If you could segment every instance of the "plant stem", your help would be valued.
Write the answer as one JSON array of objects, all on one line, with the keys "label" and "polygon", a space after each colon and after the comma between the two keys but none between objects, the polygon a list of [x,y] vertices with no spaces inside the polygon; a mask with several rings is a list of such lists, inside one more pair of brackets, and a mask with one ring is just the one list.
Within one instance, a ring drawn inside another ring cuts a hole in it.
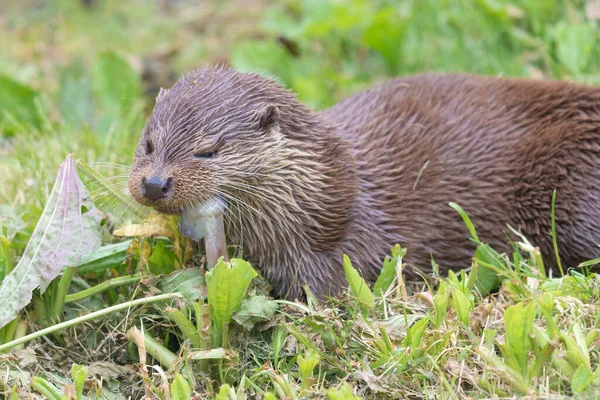
[{"label": "plant stem", "polygon": [[552,236],[553,246],[556,260],[558,268],[560,272],[561,276],[564,276],[564,272],[562,266],[558,250],[555,215],[555,211],[556,193],[557,195],[556,189],[553,192],[552,199],[551,216]]},{"label": "plant stem", "polygon": [[61,398],[60,393],[54,385],[48,381],[40,377],[36,376],[32,380],[31,386],[40,393],[48,399],[53,400],[60,400]]},{"label": "plant stem", "polygon": [[[177,360],[177,356],[176,355],[146,333],[145,331],[143,335],[144,339],[144,346],[146,351],[163,366],[167,368],[170,368],[174,366]],[[126,334],[127,339],[134,343],[137,343],[129,331],[127,335]]]},{"label": "plant stem", "polygon": [[0,330],[0,332],[2,335],[0,338],[0,343],[3,342],[8,342],[14,339],[15,332],[17,327],[17,325],[19,322],[19,318],[17,315],[17,318],[8,323],[5,327]]},{"label": "plant stem", "polygon": [[167,300],[174,298],[184,298],[180,293],[169,293],[135,300],[113,306],[67,321],[55,325],[30,334],[2,345],[0,345],[0,352],[10,349],[16,346],[38,338],[87,321],[122,310],[136,306]]},{"label": "plant stem", "polygon": [[484,347],[478,346],[477,352],[483,360],[499,374],[503,376],[510,385],[518,392],[522,395],[530,395],[534,393],[534,388],[527,383],[520,374],[501,360],[501,359],[490,352]]},{"label": "plant stem", "polygon": [[224,349],[228,348],[228,338],[229,328],[229,324],[228,322],[224,322],[222,328],[222,338],[221,347],[226,348]]},{"label": "plant stem", "polygon": [[192,323],[188,319],[182,312],[176,309],[167,309],[166,313],[171,320],[177,325],[182,334],[183,334],[184,338],[189,339],[194,349],[195,348],[200,348],[201,342],[199,333]]},{"label": "plant stem", "polygon": [[[21,321],[17,326],[13,339],[14,340],[24,337],[26,334],[28,325],[26,321]],[[15,349],[20,350],[24,348],[24,344],[20,344],[22,345],[15,346]]]},{"label": "plant stem", "polygon": [[[210,350],[212,345],[211,336],[211,324],[210,305],[196,302],[194,306],[196,316],[197,328],[200,338],[200,349],[204,351]],[[200,367],[201,371],[208,373],[210,369],[210,361],[206,359],[200,360]]]},{"label": "plant stem", "polygon": [[78,301],[83,299],[100,293],[110,288],[129,284],[138,282],[142,278],[138,275],[129,275],[110,279],[88,289],[83,290],[73,294],[65,295],[65,301],[66,303]]},{"label": "plant stem", "polygon": [[62,316],[62,310],[65,303],[65,299],[67,291],[72,279],[75,274],[75,268],[69,267],[68,266],[59,281],[56,292],[54,296],[54,301],[52,305],[52,309],[51,318],[55,321],[60,321]]}]

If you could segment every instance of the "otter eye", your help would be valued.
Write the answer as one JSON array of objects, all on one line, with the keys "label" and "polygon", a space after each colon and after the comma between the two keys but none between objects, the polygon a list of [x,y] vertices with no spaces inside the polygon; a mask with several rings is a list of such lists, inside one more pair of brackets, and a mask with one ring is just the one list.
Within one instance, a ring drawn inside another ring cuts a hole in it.
[{"label": "otter eye", "polygon": [[213,158],[215,153],[213,152],[202,152],[194,154],[194,158]]},{"label": "otter eye", "polygon": [[154,147],[151,141],[149,140],[147,140],[145,144],[145,151],[146,155],[149,155],[153,153]]}]

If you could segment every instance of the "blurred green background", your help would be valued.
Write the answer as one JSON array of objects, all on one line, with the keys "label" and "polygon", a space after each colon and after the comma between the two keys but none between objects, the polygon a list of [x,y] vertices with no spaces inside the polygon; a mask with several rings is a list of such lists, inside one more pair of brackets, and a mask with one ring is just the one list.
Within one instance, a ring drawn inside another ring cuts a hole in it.
[{"label": "blurred green background", "polygon": [[[600,83],[598,37],[599,1],[517,0],[290,0],[206,1],[162,0],[32,0],[17,2],[1,0],[0,13],[0,218],[14,230],[30,226],[43,205],[59,164],[70,151],[89,162],[103,161],[128,165],[139,133],[152,107],[158,88],[171,85],[185,72],[197,67],[222,63],[243,71],[257,71],[277,78],[312,108],[325,108],[360,89],[393,76],[429,71],[462,71],[492,75],[566,79],[592,83]],[[104,174],[125,177],[124,171],[98,164]]]}]

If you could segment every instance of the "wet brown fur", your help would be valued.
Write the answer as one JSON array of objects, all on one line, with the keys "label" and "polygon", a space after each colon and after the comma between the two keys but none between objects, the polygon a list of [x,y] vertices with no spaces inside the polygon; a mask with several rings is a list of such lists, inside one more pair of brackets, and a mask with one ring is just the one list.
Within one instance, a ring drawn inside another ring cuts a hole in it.
[{"label": "wet brown fur", "polygon": [[[600,168],[600,89],[564,82],[489,78],[458,74],[452,75],[426,74],[392,80],[359,93],[322,112],[311,111],[296,100],[294,96],[270,79],[219,68],[197,70],[161,94],[142,136],[130,178],[130,191],[139,202],[166,212],[177,212],[184,207],[200,204],[216,193],[228,201],[227,232],[230,241],[243,244],[246,258],[260,268],[273,287],[276,296],[303,298],[302,284],[307,284],[319,295],[334,294],[346,285],[342,265],[342,254],[346,252],[368,281],[375,281],[383,258],[395,242],[407,248],[408,271],[429,270],[432,255],[443,270],[468,267],[475,248],[459,215],[447,205],[452,201],[462,206],[473,220],[481,239],[499,250],[507,250],[506,224],[521,230],[540,249],[547,264],[555,267],[550,231],[551,191],[557,190],[557,227],[561,259],[568,268],[600,255]],[[139,190],[142,177],[151,175],[174,176],[174,195],[154,203],[144,199]],[[212,159],[193,159],[193,153],[215,151]],[[144,156],[146,141],[152,141],[153,153]]]}]

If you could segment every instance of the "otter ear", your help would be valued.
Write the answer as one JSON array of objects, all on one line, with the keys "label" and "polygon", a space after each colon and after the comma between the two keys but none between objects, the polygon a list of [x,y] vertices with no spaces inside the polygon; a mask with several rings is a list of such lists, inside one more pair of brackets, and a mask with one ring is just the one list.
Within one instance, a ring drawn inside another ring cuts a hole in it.
[{"label": "otter ear", "polygon": [[258,111],[258,128],[261,130],[268,130],[274,128],[278,128],[280,119],[280,112],[278,107],[274,105],[268,105]]},{"label": "otter ear", "polygon": [[157,96],[155,100],[157,102],[159,102],[163,96],[164,97],[168,92],[168,89],[164,89],[161,87]]}]

